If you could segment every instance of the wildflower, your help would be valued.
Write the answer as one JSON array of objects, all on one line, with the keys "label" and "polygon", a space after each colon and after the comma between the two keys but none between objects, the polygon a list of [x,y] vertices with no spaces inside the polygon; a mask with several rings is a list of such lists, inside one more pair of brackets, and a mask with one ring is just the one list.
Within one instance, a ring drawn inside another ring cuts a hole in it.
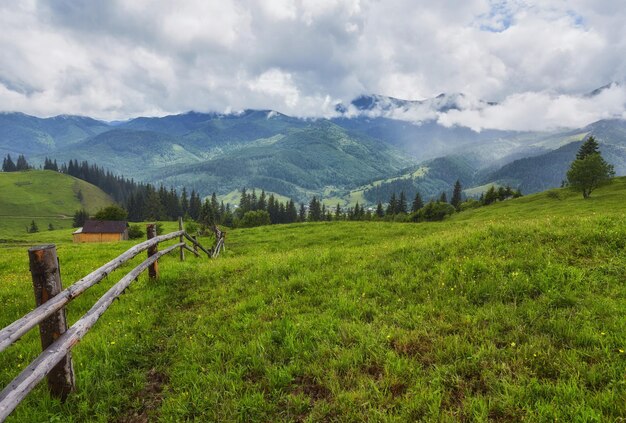
[{"label": "wildflower", "polygon": [[620,354],[621,352],[623,354],[624,353],[624,349],[620,349],[618,350]]},{"label": "wildflower", "polygon": [[511,347],[515,347],[516,345],[516,343],[515,342],[511,342]]},{"label": "wildflower", "polygon": [[115,341],[111,341],[110,343],[111,345],[115,345],[116,342]]}]

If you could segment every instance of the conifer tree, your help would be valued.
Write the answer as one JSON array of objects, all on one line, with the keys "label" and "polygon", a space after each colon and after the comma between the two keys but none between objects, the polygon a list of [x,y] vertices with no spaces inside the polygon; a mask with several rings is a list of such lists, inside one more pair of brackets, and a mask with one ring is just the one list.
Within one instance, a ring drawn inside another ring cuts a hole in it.
[{"label": "conifer tree", "polygon": [[4,160],[3,162],[3,166],[2,168],[3,172],[13,172],[17,170],[16,166],[11,157],[9,153]]},{"label": "conifer tree", "polygon": [[213,192],[211,198],[210,202],[212,214],[213,214],[213,223],[211,224],[217,224],[221,223],[220,212],[220,206],[215,192]]},{"label": "conifer tree", "polygon": [[31,168],[26,159],[24,155],[20,155],[18,158],[16,166],[16,170],[18,171],[22,171],[27,170]]},{"label": "conifer tree", "polygon": [[357,201],[354,208],[353,213],[353,220],[359,220],[361,215],[361,210],[358,201]]},{"label": "conifer tree", "polygon": [[416,193],[415,197],[413,201],[411,210],[412,212],[416,212],[422,208],[424,207],[423,201],[421,196],[419,192],[416,192]]},{"label": "conifer tree", "polygon": [[39,232],[39,229],[35,221],[33,220],[32,219],[29,229],[28,227],[28,232],[30,233],[34,233]]},{"label": "conifer tree", "polygon": [[322,214],[321,203],[317,199],[315,195],[310,202],[309,205],[308,221],[318,221],[322,220]]},{"label": "conifer tree", "polygon": [[386,212],[386,215],[395,215],[397,212],[397,208],[398,206],[395,192],[393,192],[388,204]]},{"label": "conifer tree", "polygon": [[257,199],[257,195],[256,194],[255,189],[253,189],[251,194],[249,198],[249,209],[253,211],[256,211],[258,207]]},{"label": "conifer tree", "polygon": [[379,201],[377,205],[376,214],[376,216],[380,218],[384,217],[384,211],[382,203]]},{"label": "conifer tree", "polygon": [[87,211],[83,208],[83,209],[76,211],[73,218],[73,227],[80,227],[84,226],[85,221],[89,219],[89,215]]},{"label": "conifer tree", "polygon": [[180,203],[181,205],[181,211],[183,215],[187,215],[189,211],[189,202],[186,189],[187,188],[183,187],[181,195]]},{"label": "conifer tree", "polygon": [[267,204],[266,195],[264,190],[263,189],[258,199],[257,205],[257,209],[260,210],[267,210]]},{"label": "conifer tree", "polygon": [[398,201],[397,212],[398,213],[407,213],[407,202],[406,197],[404,191],[401,191],[400,196]]},{"label": "conifer tree", "polygon": [[498,197],[496,189],[494,185],[491,185],[487,191],[482,195],[481,196],[483,205],[488,205],[493,203],[498,200],[497,199]]},{"label": "conifer tree", "polygon": [[290,199],[287,206],[287,216],[286,223],[293,223],[297,221],[298,219],[298,212],[295,205],[294,201]]},{"label": "conifer tree", "polygon": [[277,203],[273,194],[270,194],[269,198],[267,202],[267,210],[270,216],[270,222],[273,224],[278,223],[278,217],[279,208]]},{"label": "conifer tree", "polygon": [[457,211],[461,208],[460,207],[462,200],[462,187],[460,182],[457,178],[457,180],[455,183],[453,192],[452,197],[450,203]]},{"label": "conifer tree", "polygon": [[192,219],[197,220],[199,219],[202,205],[199,195],[195,190],[192,190],[189,207],[189,214]]},{"label": "conifer tree", "polygon": [[237,212],[241,218],[247,212],[251,210],[250,197],[247,192],[246,188],[244,187],[241,191],[240,195],[239,208],[238,206]]},{"label": "conifer tree", "polygon": [[581,146],[577,154],[576,159],[581,160],[593,154],[599,154],[599,145],[593,136],[589,136],[589,137]]},{"label": "conifer tree", "polygon": [[615,174],[614,167],[606,162],[599,152],[598,145],[593,137],[589,137],[585,143],[580,148],[576,160],[573,161],[567,173],[567,177],[569,185],[572,189],[582,192],[584,198],[586,199],[590,197],[591,192],[597,188],[610,182]]},{"label": "conifer tree", "polygon": [[304,203],[300,203],[300,205],[298,219],[300,222],[304,222],[306,219],[306,210],[305,205]]}]

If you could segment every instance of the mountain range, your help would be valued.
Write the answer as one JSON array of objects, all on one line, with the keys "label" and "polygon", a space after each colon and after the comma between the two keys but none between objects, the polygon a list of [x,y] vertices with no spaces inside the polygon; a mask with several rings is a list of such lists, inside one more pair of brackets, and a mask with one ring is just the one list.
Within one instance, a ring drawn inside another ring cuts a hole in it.
[{"label": "mountain range", "polygon": [[[303,201],[315,194],[332,203],[372,203],[388,199],[391,192],[403,191],[411,197],[417,190],[426,198],[437,196],[443,191],[449,192],[457,178],[461,181],[468,195],[477,195],[491,184],[508,184],[529,193],[560,185],[581,141],[591,133],[600,141],[603,154],[614,166],[618,175],[626,175],[626,121],[615,119],[599,121],[580,129],[549,132],[486,130],[478,132],[459,126],[446,127],[439,124],[436,118],[438,113],[466,108],[469,101],[463,94],[442,94],[434,98],[421,101],[411,101],[377,95],[360,96],[347,105],[338,104],[333,118],[306,119],[288,116],[272,110],[246,110],[235,113],[204,113],[192,112],[161,117],[141,117],[121,122],[105,122],[87,117],[62,115],[50,118],[40,118],[19,113],[0,113],[0,154],[24,154],[31,162],[41,163],[46,156],[61,162],[76,159],[97,163],[117,173],[142,181],[197,190],[204,196],[214,192],[226,196],[243,187],[261,189]],[[494,104],[481,101],[479,107]]]}]

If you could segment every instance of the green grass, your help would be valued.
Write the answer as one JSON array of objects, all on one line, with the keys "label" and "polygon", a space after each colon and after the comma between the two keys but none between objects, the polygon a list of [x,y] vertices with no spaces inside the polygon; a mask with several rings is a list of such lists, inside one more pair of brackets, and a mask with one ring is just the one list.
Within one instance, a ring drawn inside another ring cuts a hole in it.
[{"label": "green grass", "polygon": [[[341,222],[287,225],[229,231],[226,254],[215,260],[189,258],[182,264],[173,256],[161,260],[162,279],[151,284],[143,278],[109,310],[74,351],[79,392],[62,405],[48,397],[44,386],[38,386],[8,421],[125,421],[142,418],[170,421],[617,421],[626,414],[626,221],[626,178],[583,199],[568,191],[556,190],[462,213],[442,223],[408,224],[381,222]],[[4,326],[33,307],[26,249],[32,242],[57,242],[66,285],[126,249],[131,243],[76,245],[69,243],[70,230],[23,236],[22,245],[7,245],[0,250],[0,326]],[[38,352],[36,330],[0,356],[0,385],[5,386]],[[70,320],[76,320],[119,276],[119,272],[69,307]]]},{"label": "green grass", "polygon": [[[0,173],[0,239],[12,239],[25,232],[32,219],[36,221],[40,231],[46,231],[50,223],[56,228],[71,228],[73,213],[82,207],[93,213],[113,202],[109,196],[97,187],[86,182],[71,176],[52,171],[34,171]],[[78,197],[79,191],[82,195],[82,202]]]}]

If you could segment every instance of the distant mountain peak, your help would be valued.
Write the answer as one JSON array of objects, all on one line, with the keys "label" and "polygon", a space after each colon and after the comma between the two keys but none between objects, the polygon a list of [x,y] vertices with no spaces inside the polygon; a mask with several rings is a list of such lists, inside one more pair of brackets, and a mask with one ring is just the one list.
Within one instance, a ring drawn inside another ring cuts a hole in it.
[{"label": "distant mountain peak", "polygon": [[585,97],[594,97],[598,95],[607,90],[622,86],[624,84],[616,81],[613,81],[605,85],[595,89],[589,93],[585,94]]},{"label": "distant mountain peak", "polygon": [[420,122],[436,120],[439,114],[454,110],[464,110],[468,108],[480,108],[495,104],[479,100],[473,100],[463,93],[442,93],[434,97],[422,100],[408,100],[375,94],[361,95],[352,100],[349,104],[339,103],[335,106],[335,111],[344,117],[383,117],[414,122]]}]

